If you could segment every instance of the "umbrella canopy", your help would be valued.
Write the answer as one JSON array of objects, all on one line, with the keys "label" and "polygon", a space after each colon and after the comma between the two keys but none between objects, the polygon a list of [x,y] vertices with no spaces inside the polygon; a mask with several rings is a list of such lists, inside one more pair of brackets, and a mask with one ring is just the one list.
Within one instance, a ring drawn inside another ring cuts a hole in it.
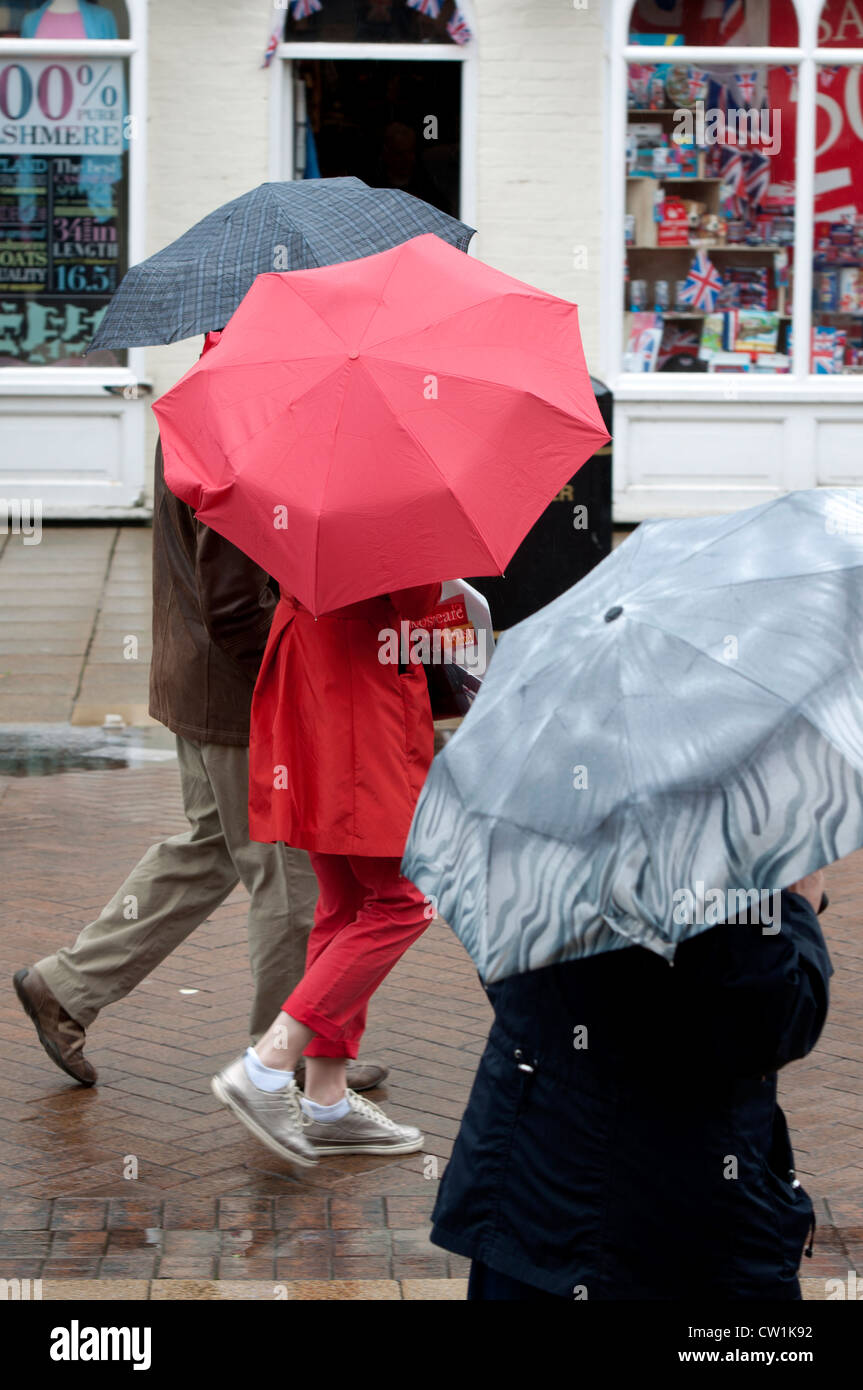
[{"label": "umbrella canopy", "polygon": [[421,890],[433,896],[487,981],[637,942],[671,959],[678,941],[755,904],[752,894],[777,890],[863,844],[863,509],[853,494],[808,490],[728,517],[646,523],[580,584],[503,636],[471,713],[435,761],[419,800],[402,869]]},{"label": "umbrella canopy", "polygon": [[403,190],[371,188],[355,177],[334,178],[265,184],[215,210],[163,250],[130,269],[121,282],[90,345],[90,350],[164,344],[223,328],[259,274],[333,264],[377,253],[423,233],[432,233],[465,251],[475,230]]},{"label": "umbrella canopy", "polygon": [[315,614],[382,593],[457,575],[500,573],[527,531],[564,483],[609,437],[599,414],[584,361],[575,306],[508,277],[444,243],[428,234],[375,256],[321,269],[260,276],[216,345],[156,405],[168,484],[204,521],[244,550]]}]

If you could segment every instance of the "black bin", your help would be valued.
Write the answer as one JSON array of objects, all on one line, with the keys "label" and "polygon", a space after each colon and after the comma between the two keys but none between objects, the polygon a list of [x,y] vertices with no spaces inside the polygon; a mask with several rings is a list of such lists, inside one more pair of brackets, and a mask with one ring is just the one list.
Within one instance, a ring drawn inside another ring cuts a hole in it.
[{"label": "black bin", "polygon": [[[495,629],[502,630],[519,622],[550,602],[583,577],[601,560],[610,553],[612,537],[612,443],[608,444],[587,461],[544,511],[513,556],[503,577],[473,577],[469,582],[487,597]],[[612,433],[613,394],[605,384],[591,377],[598,406],[608,432]],[[582,530],[573,523],[585,516],[575,508],[586,508],[586,524]]]}]

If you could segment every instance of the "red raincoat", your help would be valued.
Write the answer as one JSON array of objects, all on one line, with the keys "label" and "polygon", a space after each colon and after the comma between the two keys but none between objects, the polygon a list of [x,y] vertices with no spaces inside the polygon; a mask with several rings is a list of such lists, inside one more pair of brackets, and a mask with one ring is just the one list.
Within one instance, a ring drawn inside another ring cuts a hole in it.
[{"label": "red raincoat", "polygon": [[343,608],[316,619],[293,598],[283,595],[275,614],[253,698],[251,722],[249,823],[252,840],[277,841],[318,853],[401,858],[417,800],[433,756],[433,723],[425,673],[422,665],[410,665],[401,674],[398,665],[379,661],[382,629],[398,630],[401,619],[420,619],[434,608],[441,590],[438,584],[404,590]]}]

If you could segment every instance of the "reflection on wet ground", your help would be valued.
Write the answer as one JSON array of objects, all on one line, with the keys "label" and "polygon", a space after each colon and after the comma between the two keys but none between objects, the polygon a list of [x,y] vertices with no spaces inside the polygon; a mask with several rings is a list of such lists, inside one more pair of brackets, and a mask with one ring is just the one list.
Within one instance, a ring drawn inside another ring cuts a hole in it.
[{"label": "reflection on wet ground", "polygon": [[168,730],[160,727],[130,727],[106,729],[101,727],[78,727],[67,724],[0,724],[0,775],[19,777],[46,776],[74,770],[107,770],[169,761],[176,757],[174,737]]}]

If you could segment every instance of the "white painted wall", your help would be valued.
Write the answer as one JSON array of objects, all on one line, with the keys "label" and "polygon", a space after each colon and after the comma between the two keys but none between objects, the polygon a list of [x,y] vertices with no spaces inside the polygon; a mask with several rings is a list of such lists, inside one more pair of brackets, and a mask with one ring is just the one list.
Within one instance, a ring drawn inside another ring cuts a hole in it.
[{"label": "white painted wall", "polygon": [[[594,7],[576,11],[570,0],[473,0],[472,9],[480,47],[478,131],[478,254],[492,265],[578,303],[589,366],[598,370],[602,136],[602,35],[600,0],[587,0]],[[157,251],[218,205],[268,178],[269,73],[260,66],[270,15],[268,0],[150,0],[150,68],[148,254]],[[191,365],[200,349],[200,338],[148,351],[148,375],[160,395]],[[585,248],[588,267],[576,269],[575,247]],[[151,416],[147,450],[151,456],[157,433]]]},{"label": "white painted wall", "polygon": [[[482,258],[500,269],[578,303],[588,365],[597,372],[599,348],[600,258],[602,242],[602,21],[600,0],[588,0],[590,8],[575,10],[571,0],[474,0],[480,48],[477,248]],[[587,269],[575,269],[574,247],[586,249]]]},{"label": "white painted wall", "polygon": [[[266,0],[150,0],[149,186],[148,197],[147,254],[156,252],[217,206],[267,180],[269,73],[260,67],[271,12]],[[170,387],[192,364],[200,351],[201,338],[148,350],[148,377],[154,382],[154,398]],[[156,438],[155,420],[151,414],[147,448],[151,461]]]}]

